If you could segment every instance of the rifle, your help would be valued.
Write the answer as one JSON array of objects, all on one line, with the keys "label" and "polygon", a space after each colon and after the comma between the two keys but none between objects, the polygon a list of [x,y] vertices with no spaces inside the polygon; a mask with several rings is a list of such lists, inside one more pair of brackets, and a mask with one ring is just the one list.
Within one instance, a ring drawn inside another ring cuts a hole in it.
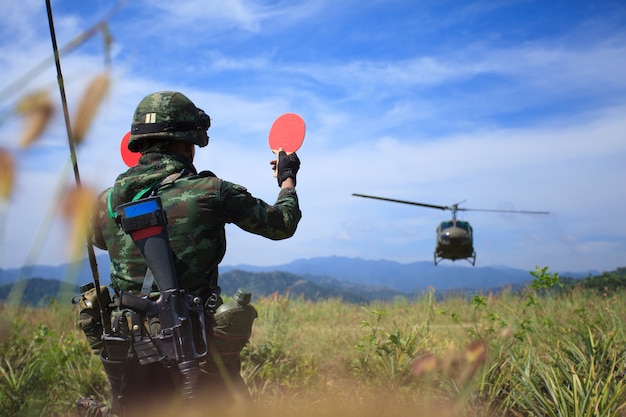
[{"label": "rifle", "polygon": [[[187,399],[192,399],[200,374],[199,360],[208,353],[203,303],[201,298],[188,293],[179,286],[172,253],[167,232],[167,218],[159,196],[153,196],[118,206],[116,210],[123,230],[130,235],[146,261],[160,292],[156,301],[121,291],[119,298],[119,309],[122,315],[119,326],[126,329],[115,328],[112,334],[103,336],[106,353],[110,359],[125,360],[128,354],[130,344],[142,365],[159,361],[169,368],[177,367],[181,378],[183,393]],[[142,330],[141,314],[149,320],[157,318],[160,323],[160,331],[156,336]]]}]

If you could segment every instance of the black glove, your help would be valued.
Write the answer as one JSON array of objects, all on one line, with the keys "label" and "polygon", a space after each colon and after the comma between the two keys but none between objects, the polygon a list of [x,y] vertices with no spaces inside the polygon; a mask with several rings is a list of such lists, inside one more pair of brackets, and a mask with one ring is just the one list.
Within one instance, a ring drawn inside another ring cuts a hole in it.
[{"label": "black glove", "polygon": [[287,154],[283,151],[280,151],[278,155],[277,172],[277,177],[279,188],[282,184],[287,178],[292,178],[294,182],[294,187],[296,182],[296,175],[299,169],[300,165],[300,161],[296,153]]}]

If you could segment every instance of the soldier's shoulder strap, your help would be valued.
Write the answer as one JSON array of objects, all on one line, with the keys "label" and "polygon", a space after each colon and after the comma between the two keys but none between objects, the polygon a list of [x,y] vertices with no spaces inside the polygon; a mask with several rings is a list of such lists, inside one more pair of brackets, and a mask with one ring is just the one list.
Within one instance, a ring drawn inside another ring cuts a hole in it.
[{"label": "soldier's shoulder strap", "polygon": [[[171,174],[149,186],[141,190],[132,198],[131,202],[137,201],[147,195],[151,196],[156,194],[159,188],[165,185],[174,183],[178,179],[182,177],[190,174],[190,171],[184,169],[182,170]],[[107,198],[107,207],[109,215],[112,219],[117,219],[117,214],[112,206],[112,202],[111,199],[113,191],[113,186],[109,190]]]}]

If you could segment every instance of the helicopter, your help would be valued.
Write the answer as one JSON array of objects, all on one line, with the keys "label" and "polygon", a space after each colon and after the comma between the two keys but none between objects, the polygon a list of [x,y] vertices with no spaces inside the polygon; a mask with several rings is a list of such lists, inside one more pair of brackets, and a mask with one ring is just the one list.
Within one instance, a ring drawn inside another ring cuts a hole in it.
[{"label": "helicopter", "polygon": [[465,201],[449,206],[445,206],[394,199],[353,193],[353,196],[368,198],[412,205],[442,210],[450,210],[452,213],[452,219],[447,221],[442,221],[438,226],[436,230],[436,247],[434,253],[434,262],[435,266],[443,260],[448,260],[452,261],[461,260],[467,260],[474,267],[476,260],[476,253],[473,246],[473,229],[469,222],[465,221],[457,220],[456,215],[457,211],[472,211],[533,214],[549,214],[549,212],[543,211],[524,211],[510,210],[480,209],[460,208],[459,205]]}]

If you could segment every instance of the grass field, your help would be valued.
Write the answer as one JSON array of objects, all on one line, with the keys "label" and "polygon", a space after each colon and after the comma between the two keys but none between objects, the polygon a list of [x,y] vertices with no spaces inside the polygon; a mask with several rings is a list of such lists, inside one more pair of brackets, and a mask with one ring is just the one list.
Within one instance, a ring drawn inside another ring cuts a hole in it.
[{"label": "grass field", "polygon": [[[279,295],[255,301],[259,314],[251,341],[243,353],[243,372],[256,406],[253,415],[292,416],[327,415],[364,416],[624,416],[626,405],[624,311],[626,296],[622,291],[607,296],[591,290],[543,293],[555,283],[549,271],[538,269],[532,285],[522,294],[481,295],[470,298],[449,298],[436,303],[434,289],[419,300],[410,302],[406,300],[360,306],[333,299],[314,303]],[[0,320],[0,416],[73,416],[75,400],[81,396],[94,395],[106,400],[107,382],[100,363],[91,353],[81,330],[75,326],[76,312],[70,303],[42,309],[1,307]]]}]

